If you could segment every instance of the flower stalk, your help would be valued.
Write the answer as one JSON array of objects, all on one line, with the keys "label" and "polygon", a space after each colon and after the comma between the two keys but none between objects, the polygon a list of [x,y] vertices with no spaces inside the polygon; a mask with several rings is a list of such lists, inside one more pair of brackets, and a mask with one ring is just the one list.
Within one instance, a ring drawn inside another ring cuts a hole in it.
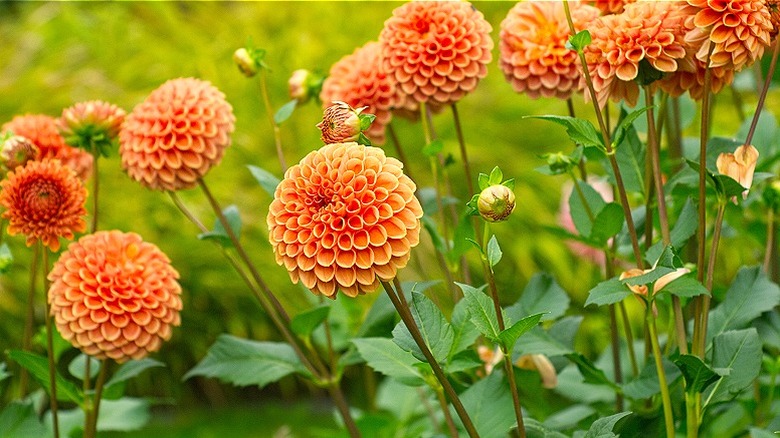
[{"label": "flower stalk", "polygon": [[[54,354],[52,317],[50,313],[50,307],[47,299],[45,299],[46,304],[45,313],[45,324],[46,332],[47,352],[49,367],[50,405],[51,407],[54,438],[60,438],[57,394],[56,375],[56,359]],[[48,250],[44,248],[40,241],[37,245],[37,249],[36,253],[42,255],[42,268],[44,291],[48,290],[48,283],[47,274],[49,270]]]},{"label": "flower stalk", "polygon": [[666,432],[666,436],[670,438],[675,437],[675,431],[673,415],[671,404],[671,398],[663,364],[662,356],[659,344],[655,317],[652,308],[652,298],[646,307],[646,320],[649,331],[651,344],[659,382],[661,393]]}]

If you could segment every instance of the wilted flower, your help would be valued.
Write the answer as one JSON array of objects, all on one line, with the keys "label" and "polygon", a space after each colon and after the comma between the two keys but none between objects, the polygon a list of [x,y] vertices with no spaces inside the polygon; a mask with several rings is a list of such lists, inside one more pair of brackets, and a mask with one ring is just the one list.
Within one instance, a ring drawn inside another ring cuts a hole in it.
[{"label": "wilted flower", "polygon": [[[653,293],[654,295],[660,292],[665,286],[686,274],[690,273],[690,270],[686,268],[679,268],[674,271],[664,275],[653,282]],[[643,275],[652,271],[652,269],[641,270],[637,268],[633,268],[621,273],[619,279],[622,280]],[[628,285],[628,288],[635,294],[645,297],[648,295],[648,287],[646,283],[642,285]]]},{"label": "wilted flower", "polygon": [[41,160],[48,158],[58,159],[65,165],[74,170],[82,180],[86,180],[91,173],[93,157],[90,153],[67,145],[64,139],[58,131],[56,120],[51,116],[36,114],[29,114],[16,116],[9,122],[2,126],[2,131],[11,132],[16,135],[22,136],[33,142],[39,148],[39,154],[36,159]]},{"label": "wilted flower", "polygon": [[383,64],[387,73],[396,83],[397,90],[406,100],[398,106],[412,110],[416,109],[419,102],[430,102],[434,104],[448,104],[456,102],[475,88],[479,80],[487,74],[487,64],[491,62],[493,42],[489,34],[492,29],[481,13],[467,1],[416,1],[407,3],[393,10],[393,16],[386,21],[379,38],[382,48]]},{"label": "wilted flower", "polygon": [[500,184],[496,184],[488,187],[481,191],[478,198],[477,203],[478,212],[483,219],[489,222],[497,222],[506,220],[513,211],[515,207],[515,196],[513,191],[508,187]]},{"label": "wilted flower", "polygon": [[326,144],[357,141],[360,137],[361,132],[365,129],[361,114],[367,107],[353,108],[345,102],[335,101],[333,104],[326,108],[323,114],[323,120],[315,126],[321,130],[321,140]]},{"label": "wilted flower", "polygon": [[57,125],[61,134],[68,145],[81,148],[91,153],[91,148],[95,147],[97,152],[107,156],[118,136],[122,124],[126,115],[125,111],[115,105],[97,100],[93,101],[81,102],[63,110],[61,118],[57,120]]},{"label": "wilted flower", "polygon": [[140,359],[159,349],[163,341],[170,339],[173,327],[180,324],[180,312],[182,308],[181,289],[177,281],[179,274],[170,264],[170,260],[157,246],[143,241],[139,235],[115,230],[98,232],[83,237],[71,244],[55,264],[47,278],[52,282],[47,296],[57,328],[64,338],[85,353],[99,359],[111,358],[121,363],[131,359]]},{"label": "wilted flower", "polygon": [[42,161],[30,161],[23,167],[18,167],[1,182],[0,203],[6,209],[1,216],[9,221],[8,230],[9,235],[22,234],[26,236],[26,245],[30,246],[39,240],[53,251],[57,251],[60,246],[59,238],[73,239],[76,232],[86,231],[86,222],[83,217],[88,213],[84,207],[87,192],[81,181],[71,169],[62,165],[58,160],[46,159]]},{"label": "wilted flower", "polygon": [[167,81],[152,93],[128,115],[120,133],[120,151],[122,166],[130,177],[151,189],[173,191],[192,187],[214,166],[220,163],[225,150],[230,145],[230,135],[234,129],[235,118],[230,105],[223,94],[209,82],[193,78],[180,78]]},{"label": "wilted flower", "polygon": [[[534,99],[541,96],[566,99],[578,89],[580,74],[578,66],[578,56],[575,50],[566,47],[570,33],[562,2],[546,1],[523,1],[516,4],[501,23],[500,42],[500,67],[516,92],[524,93]],[[570,3],[572,19],[577,30],[582,30],[587,23],[599,16],[599,10],[594,7],[578,3]]]},{"label": "wilted flower", "polygon": [[422,209],[414,193],[417,187],[402,171],[403,164],[395,158],[385,157],[384,150],[351,142],[328,144],[304,157],[300,163],[288,169],[276,190],[267,218],[270,241],[274,249],[277,263],[286,267],[293,282],[301,282],[314,293],[334,298],[338,289],[348,296],[352,297],[376,290],[380,281],[390,281],[409,260],[411,248],[418,244],[421,225]]},{"label": "wilted flower", "polygon": [[543,354],[527,354],[520,356],[516,362],[517,366],[522,369],[538,371],[540,375],[542,383],[542,387],[549,389],[555,388],[558,382],[557,373],[553,365],[550,361],[548,357]]},{"label": "wilted flower", "polygon": [[9,171],[13,170],[19,166],[24,166],[28,161],[36,159],[40,152],[38,147],[30,140],[22,136],[14,135],[4,140],[0,149],[0,160],[2,167]]},{"label": "wilted flower", "polygon": [[726,175],[737,181],[745,190],[742,194],[744,199],[746,199],[753,180],[754,173],[759,154],[758,150],[753,145],[741,145],[732,153],[722,153],[717,157],[716,166],[720,174]]},{"label": "wilted flower", "polygon": [[367,112],[375,115],[376,119],[366,133],[372,141],[378,144],[383,144],[385,140],[385,128],[392,118],[391,110],[396,103],[396,92],[394,82],[385,72],[382,67],[381,49],[378,42],[369,42],[351,54],[344,57],[333,65],[330,70],[329,75],[324,81],[320,95],[324,108],[339,100],[353,107],[367,107]]}]

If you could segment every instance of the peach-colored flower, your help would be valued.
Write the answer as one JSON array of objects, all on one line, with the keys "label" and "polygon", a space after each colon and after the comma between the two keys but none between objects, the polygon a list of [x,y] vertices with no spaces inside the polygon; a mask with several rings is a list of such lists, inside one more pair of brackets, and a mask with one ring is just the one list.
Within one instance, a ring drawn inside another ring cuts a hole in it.
[{"label": "peach-colored flower", "polygon": [[52,282],[48,294],[48,301],[58,329],[63,337],[85,353],[99,359],[111,358],[121,363],[131,359],[140,359],[159,349],[163,341],[170,339],[173,327],[180,325],[181,288],[177,281],[179,274],[170,264],[170,260],[157,246],[143,241],[138,234],[112,230],[86,235],[70,245],[55,264],[47,278]]},{"label": "peach-colored flower", "polygon": [[45,159],[41,161],[30,161],[23,167],[18,167],[0,183],[0,204],[6,208],[1,217],[9,220],[8,231],[10,235],[23,234],[27,237],[26,242],[28,247],[39,240],[53,251],[57,251],[60,246],[59,237],[73,239],[76,232],[86,231],[86,222],[83,217],[88,213],[84,206],[86,200],[87,192],[81,181],[71,169],[61,164],[58,160]]},{"label": "peach-colored flower", "polygon": [[[562,2],[561,1],[523,1],[516,4],[501,23],[500,42],[500,67],[516,92],[524,93],[533,99],[540,97],[556,97],[564,100],[578,89],[580,75],[577,52],[566,47],[570,33]],[[594,7],[578,3],[570,3],[572,19],[577,30],[582,30],[586,24],[599,16],[599,10]]]},{"label": "peach-colored flower", "polygon": [[151,189],[172,191],[194,187],[199,179],[220,162],[225,150],[230,143],[230,135],[234,129],[235,118],[231,107],[221,92],[209,82],[193,78],[178,78],[166,82],[154,91],[128,115],[120,133],[120,151],[122,166],[130,177]]},{"label": "peach-colored flower", "polygon": [[337,101],[342,101],[355,108],[366,106],[366,112],[377,116],[366,134],[373,143],[384,144],[385,140],[385,128],[392,118],[391,108],[396,104],[396,92],[394,82],[385,72],[382,67],[381,48],[379,42],[369,42],[351,54],[344,57],[331,67],[328,78],[324,81],[320,95],[324,109]]},{"label": "peach-colored flower", "polygon": [[393,16],[386,21],[379,38],[382,49],[383,63],[386,72],[396,83],[397,89],[406,101],[397,105],[411,110],[416,109],[419,102],[428,102],[442,105],[456,102],[476,87],[479,80],[487,74],[487,64],[491,62],[493,42],[489,34],[492,29],[481,13],[466,1],[415,1],[404,4],[393,11]]},{"label": "peach-colored flower", "polygon": [[56,122],[60,132],[68,145],[93,152],[88,149],[94,146],[100,148],[96,151],[107,153],[109,150],[101,151],[101,148],[109,148],[114,140],[118,137],[120,129],[126,115],[125,111],[115,105],[99,100],[80,102],[63,110],[62,115]]},{"label": "peach-colored flower", "polygon": [[386,157],[382,149],[353,143],[333,143],[309,153],[300,163],[288,169],[277,189],[267,217],[270,241],[274,249],[277,263],[286,267],[293,282],[301,282],[314,293],[334,298],[338,289],[351,298],[375,290],[381,281],[390,281],[409,260],[411,248],[418,244],[421,225],[422,209],[414,193],[417,185],[402,172],[403,163],[394,158]]},{"label": "peach-colored flower", "polygon": [[[693,71],[680,69],[673,73],[669,74],[657,82],[658,86],[672,97],[678,97],[688,92],[691,98],[695,100],[701,100],[704,95],[704,82],[706,70],[705,63],[693,57]],[[710,91],[713,93],[719,93],[723,87],[732,83],[734,78],[734,70],[725,66],[720,66],[716,67],[710,67]]]},{"label": "peach-colored flower", "polygon": [[[661,72],[673,72],[677,70],[680,62],[685,62],[684,23],[686,17],[681,2],[673,1],[645,1],[626,5],[622,14],[604,16],[592,21],[588,26],[593,43],[585,47],[584,51],[588,69],[592,80],[599,104],[604,107],[608,97],[617,102],[623,99],[631,106],[635,106],[640,86],[634,81],[640,72],[640,62],[645,61],[653,68]],[[586,89],[586,96],[590,96]]]},{"label": "peach-colored flower", "polygon": [[16,169],[16,167],[25,165],[28,161],[35,160],[38,156],[40,152],[39,148],[30,140],[22,136],[14,135],[5,140],[0,148],[0,162],[3,168],[9,171]]},{"label": "peach-colored flower", "polygon": [[626,4],[634,2],[638,0],[592,0],[587,2],[587,3],[592,5],[596,7],[604,14],[617,14],[623,12],[624,7]]},{"label": "peach-colored flower", "polygon": [[[691,272],[686,268],[679,268],[674,271],[664,275],[653,282],[653,295],[659,293],[666,285]],[[652,269],[641,270],[637,268],[633,268],[621,273],[619,279],[622,280],[643,275],[652,271]],[[635,294],[646,297],[648,293],[648,287],[645,283],[644,285],[628,285],[628,288]]]},{"label": "peach-colored flower", "polygon": [[771,15],[766,0],[687,0],[691,7],[690,15],[685,24],[689,31],[685,38],[687,42],[698,49],[696,56],[699,60],[706,62],[711,49],[710,66],[725,66],[737,71],[761,58],[765,49],[770,43],[773,29]]},{"label": "peach-colored flower", "polygon": [[755,169],[759,154],[758,150],[752,145],[741,145],[732,153],[721,153],[716,160],[716,166],[720,174],[726,175],[737,181],[745,190],[742,194],[744,199],[746,199],[752,184]]},{"label": "peach-colored flower", "polygon": [[517,366],[522,369],[530,370],[539,372],[542,382],[542,387],[548,389],[552,389],[556,387],[558,382],[556,369],[545,354],[525,354],[518,358],[516,362]]},{"label": "peach-colored flower", "polygon": [[328,106],[323,113],[323,119],[316,126],[321,132],[321,140],[326,144],[357,141],[360,137],[362,131],[361,126],[361,113],[368,107],[363,107],[355,109],[346,103],[341,101],[335,101],[332,105]]},{"label": "peach-colored flower", "polygon": [[16,116],[9,122],[5,123],[2,127],[2,131],[8,131],[27,138],[37,146],[40,152],[37,159],[54,158],[59,160],[64,164],[74,170],[82,180],[88,179],[92,169],[92,155],[86,151],[76,148],[67,145],[58,130],[56,120],[51,116],[36,114],[25,114],[27,115]]},{"label": "peach-colored flower", "polygon": [[484,366],[484,371],[486,375],[490,375],[495,367],[497,365],[502,361],[504,357],[503,353],[499,347],[491,348],[482,344],[477,347],[477,352],[479,359],[483,362]]}]

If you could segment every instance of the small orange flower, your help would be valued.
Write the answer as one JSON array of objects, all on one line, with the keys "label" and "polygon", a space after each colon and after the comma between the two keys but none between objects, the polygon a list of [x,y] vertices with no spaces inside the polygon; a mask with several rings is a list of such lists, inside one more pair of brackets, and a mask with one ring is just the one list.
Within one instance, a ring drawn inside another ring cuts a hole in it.
[{"label": "small orange flower", "polygon": [[[566,99],[578,89],[580,74],[578,66],[578,55],[575,51],[566,47],[570,33],[562,2],[542,1],[523,1],[516,4],[501,23],[500,42],[500,67],[516,92],[524,93],[534,100],[540,96]],[[586,24],[600,15],[598,9],[579,3],[570,3],[572,19],[577,30],[582,30]]]},{"label": "small orange flower", "polygon": [[478,81],[487,74],[487,64],[491,62],[493,42],[489,34],[492,29],[481,13],[466,1],[415,1],[404,4],[393,11],[393,16],[386,21],[379,38],[381,46],[384,67],[388,74],[396,83],[396,87],[405,101],[397,106],[415,110],[419,101],[442,105],[456,102],[477,86]]},{"label": "small orange flower", "polygon": [[331,67],[329,75],[324,81],[320,95],[324,109],[337,101],[341,101],[355,108],[366,106],[366,112],[377,116],[366,134],[373,143],[384,144],[385,140],[385,128],[392,118],[391,108],[396,104],[396,92],[394,82],[382,69],[381,46],[376,42],[369,42],[351,54],[342,58]]},{"label": "small orange flower", "polygon": [[25,137],[34,143],[38,148],[40,152],[37,159],[53,158],[58,160],[75,171],[82,180],[88,179],[92,169],[92,155],[85,151],[67,145],[58,130],[56,120],[48,115],[30,114],[14,117],[10,122],[2,125],[2,131],[9,131],[17,135]]},{"label": "small orange flower", "polygon": [[746,199],[752,183],[755,169],[759,155],[758,149],[751,145],[741,145],[732,153],[722,153],[717,157],[716,166],[719,173],[730,177],[735,180],[746,189],[743,193],[743,199]]},{"label": "small orange flower", "polygon": [[159,349],[163,341],[170,339],[173,327],[180,325],[181,288],[177,281],[179,274],[170,264],[170,260],[157,246],[143,241],[139,235],[115,230],[98,232],[83,237],[71,244],[55,264],[47,278],[52,282],[48,294],[48,301],[58,329],[63,337],[85,353],[99,359],[111,358],[121,363],[131,359],[140,359]]},{"label": "small orange flower", "polygon": [[83,217],[88,213],[84,207],[87,192],[81,181],[70,168],[64,166],[57,160],[46,159],[42,161],[30,161],[23,167],[19,167],[8,175],[0,184],[0,204],[6,208],[1,217],[9,220],[8,233],[12,235],[21,233],[27,237],[26,244],[30,246],[39,240],[53,251],[57,251],[60,246],[59,237],[73,240],[75,232],[85,232],[86,222]]},{"label": "small orange flower", "polygon": [[422,209],[414,193],[417,187],[402,171],[403,164],[395,158],[386,157],[382,149],[350,142],[330,144],[310,153],[298,164],[289,168],[277,189],[267,217],[270,241],[274,249],[277,263],[286,267],[293,282],[301,282],[314,293],[334,298],[338,289],[348,296],[353,297],[376,290],[380,281],[390,281],[409,260],[411,248],[418,244],[421,225]]},{"label": "small orange flower", "polygon": [[151,189],[172,191],[194,187],[199,179],[220,162],[225,150],[230,143],[230,135],[233,131],[235,119],[232,110],[223,93],[206,81],[192,78],[180,78],[167,81],[152,93],[128,115],[120,133],[120,151],[122,166],[130,177]]},{"label": "small orange flower", "polygon": [[62,115],[56,122],[60,132],[68,145],[78,147],[91,153],[90,148],[94,146],[98,148],[97,152],[108,153],[112,144],[118,135],[126,114],[125,111],[115,105],[99,100],[80,102],[63,110]]}]

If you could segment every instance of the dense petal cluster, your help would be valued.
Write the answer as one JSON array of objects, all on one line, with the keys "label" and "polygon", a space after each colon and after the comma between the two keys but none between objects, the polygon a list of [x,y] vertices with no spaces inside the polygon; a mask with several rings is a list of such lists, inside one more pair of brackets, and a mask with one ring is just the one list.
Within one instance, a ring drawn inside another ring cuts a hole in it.
[{"label": "dense petal cluster", "polygon": [[99,100],[80,102],[63,110],[61,117],[56,122],[61,134],[69,145],[76,146],[89,150],[92,145],[99,147],[107,147],[118,137],[120,129],[126,115],[125,111],[115,105]]},{"label": "dense petal cluster", "polygon": [[634,80],[640,73],[640,63],[646,62],[652,68],[661,72],[674,72],[686,58],[684,24],[686,15],[682,4],[676,1],[647,1],[627,4],[622,14],[603,16],[590,23],[589,28],[593,42],[584,49],[587,65],[599,105],[604,106],[608,98],[618,101],[624,99],[629,105],[635,106],[638,95],[638,86]]},{"label": "dense petal cluster", "polygon": [[193,78],[181,78],[168,81],[154,91],[128,115],[120,133],[120,151],[122,166],[130,177],[151,189],[172,191],[194,187],[198,180],[220,162],[225,150],[230,143],[230,135],[234,129],[235,118],[231,107],[221,92],[209,82]]},{"label": "dense petal cluster", "polygon": [[422,213],[420,203],[414,195],[417,186],[402,171],[403,164],[395,158],[386,157],[382,149],[353,143],[333,143],[309,153],[300,163],[288,169],[277,189],[267,217],[270,241],[274,249],[277,263],[286,267],[294,283],[300,282],[314,293],[334,298],[338,289],[351,298],[375,290],[381,281],[390,281],[409,260],[411,247],[418,245]]},{"label": "dense petal cluster", "polygon": [[40,149],[37,159],[54,158],[59,160],[64,164],[74,170],[82,180],[86,180],[91,173],[93,157],[86,151],[68,146],[58,130],[56,119],[47,115],[35,114],[27,114],[14,117],[10,122],[5,123],[2,127],[2,131],[25,137],[34,143]]},{"label": "dense petal cluster", "polygon": [[392,118],[391,110],[396,103],[396,92],[394,82],[385,72],[382,67],[381,47],[378,42],[369,42],[351,54],[342,58],[331,67],[329,75],[324,81],[320,95],[324,109],[338,101],[342,101],[354,108],[367,107],[365,112],[375,114],[376,118],[366,134],[373,143],[384,144],[385,138],[385,128]]},{"label": "dense petal cluster", "polygon": [[479,80],[487,74],[487,64],[491,62],[493,42],[489,34],[492,29],[481,13],[467,1],[416,1],[404,4],[393,11],[393,16],[386,21],[379,38],[381,46],[384,67],[387,73],[396,83],[397,89],[405,101],[397,105],[413,111],[419,102],[429,102],[442,105],[456,102],[477,86]]},{"label": "dense petal cluster", "polygon": [[[580,76],[577,52],[566,47],[570,33],[562,2],[542,1],[520,1],[509,12],[501,24],[500,39],[500,67],[515,91],[525,94],[534,99],[540,97],[554,97],[565,99],[578,89]],[[572,21],[578,31],[583,29],[587,23],[599,16],[599,10],[594,7],[578,3],[571,3]]]},{"label": "dense petal cluster", "polygon": [[0,204],[6,209],[1,216],[9,221],[8,230],[9,235],[23,234],[27,237],[26,242],[28,247],[39,240],[53,251],[59,250],[60,245],[59,238],[74,239],[74,233],[86,231],[86,222],[83,217],[88,213],[84,206],[86,200],[87,192],[81,181],[71,169],[61,164],[58,160],[45,159],[41,161],[30,161],[23,167],[18,167],[0,183]]},{"label": "dense petal cluster", "polygon": [[692,8],[692,12],[685,25],[690,31],[686,37],[686,41],[699,48],[695,56],[705,63],[710,55],[710,65],[715,67],[722,66],[738,71],[762,57],[765,48],[769,46],[773,30],[772,17],[766,0],[687,0]]},{"label": "dense petal cluster", "polygon": [[[706,68],[704,62],[693,58],[693,70],[685,70],[681,69],[662,78],[657,84],[664,91],[673,97],[678,97],[687,92],[693,100],[701,100],[704,95],[704,89]],[[724,66],[710,67],[710,91],[713,93],[719,93],[723,87],[732,83],[734,78],[734,70]]]},{"label": "dense petal cluster", "polygon": [[586,2],[596,7],[604,14],[617,14],[622,12],[626,4],[634,2],[638,0],[593,0]]},{"label": "dense petal cluster", "polygon": [[85,353],[100,359],[111,358],[121,363],[131,359],[139,359],[159,349],[163,341],[170,339],[173,327],[180,324],[180,312],[182,308],[181,289],[177,281],[179,274],[170,264],[170,260],[157,246],[143,241],[140,235],[113,230],[84,236],[70,245],[55,264],[47,278],[52,282],[48,294],[48,300],[57,328],[63,337]]}]

